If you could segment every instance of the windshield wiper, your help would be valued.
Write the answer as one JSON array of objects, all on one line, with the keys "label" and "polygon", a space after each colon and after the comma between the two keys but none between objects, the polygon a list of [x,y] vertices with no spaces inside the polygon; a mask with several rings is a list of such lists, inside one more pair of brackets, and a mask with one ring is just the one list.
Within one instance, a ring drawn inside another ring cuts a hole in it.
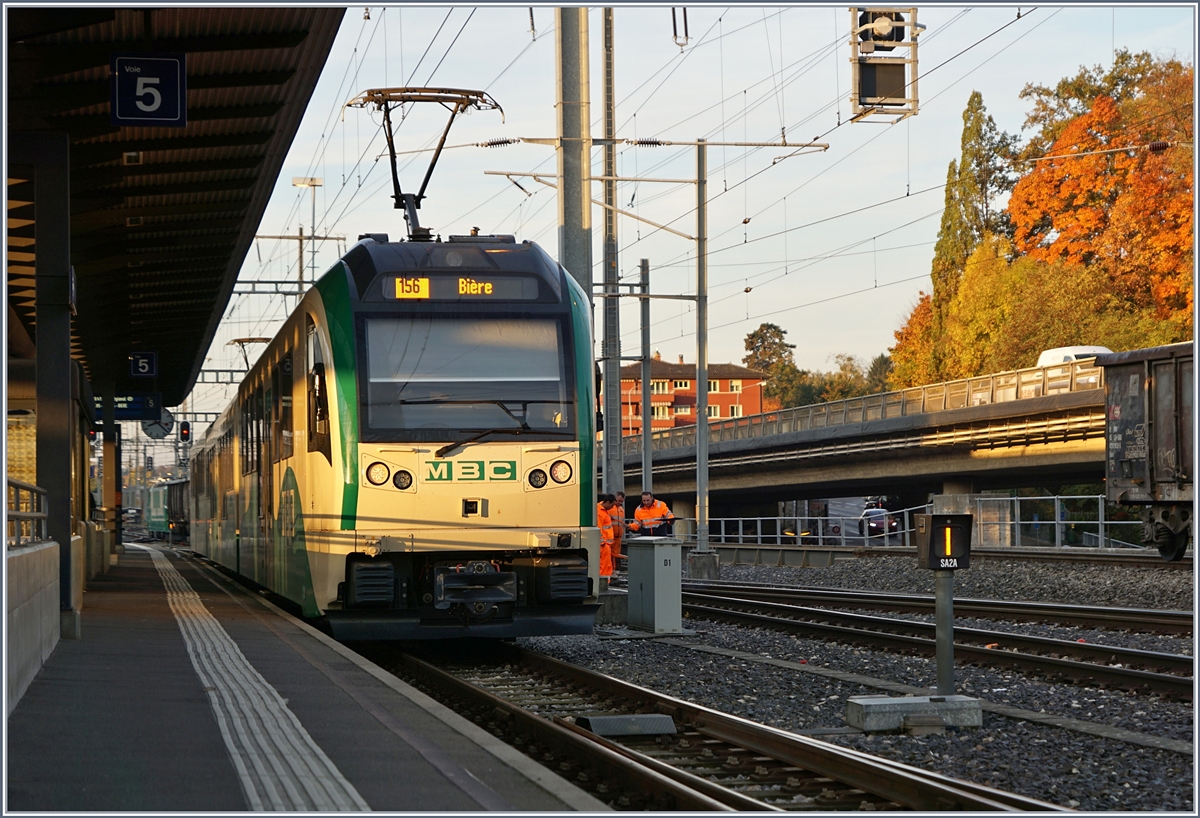
[{"label": "windshield wiper", "polygon": [[[498,400],[488,400],[423,400],[417,401],[401,400],[397,403],[401,405],[467,405],[490,404],[498,406],[502,411],[520,425],[521,429],[530,430],[528,423],[520,419],[509,409],[504,401]],[[521,403],[523,410],[527,408],[528,404],[535,401]]]},{"label": "windshield wiper", "polygon": [[522,428],[501,428],[484,430],[463,440],[452,443],[442,447],[435,452],[435,457],[440,458],[457,448],[476,441],[493,434],[523,435],[528,434],[545,434],[565,436],[573,436],[574,432],[563,430],[532,429],[526,425]]}]

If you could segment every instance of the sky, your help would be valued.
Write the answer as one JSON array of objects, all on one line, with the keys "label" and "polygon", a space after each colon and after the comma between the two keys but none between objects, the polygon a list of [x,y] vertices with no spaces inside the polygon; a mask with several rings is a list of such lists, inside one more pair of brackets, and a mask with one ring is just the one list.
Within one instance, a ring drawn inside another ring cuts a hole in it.
[{"label": "sky", "polygon": [[[887,350],[921,293],[932,290],[929,272],[941,214],[947,166],[959,157],[963,109],[976,89],[999,128],[1027,140],[1022,124],[1031,105],[1019,95],[1027,84],[1051,86],[1085,66],[1108,68],[1120,48],[1195,64],[1194,5],[1016,7],[995,5],[918,7],[918,114],[851,123],[850,13],[847,6],[759,7],[739,4],[688,7],[686,30],[681,8],[659,7],[616,7],[614,15],[617,138],[693,142],[821,142],[827,150],[800,153],[791,147],[708,147],[709,361],[742,363],[745,336],[766,321],[783,327],[801,369],[832,370],[839,353],[867,362]],[[435,234],[510,233],[559,256],[556,191],[525,174],[555,175],[557,163],[552,145],[475,146],[496,139],[553,138],[556,134],[555,12],[553,7],[355,6],[346,16],[258,230],[259,235],[311,234],[314,206],[310,190],[292,186],[292,177],[322,177],[314,200],[317,235],[347,237],[318,243],[314,269],[320,275],[359,234],[385,232],[395,239],[406,234],[403,216],[393,208],[380,114],[343,105],[366,89],[399,86],[446,87],[486,91],[504,111],[473,111],[454,122],[419,215]],[[645,180],[618,184],[618,206],[643,219],[620,218],[618,266],[623,281],[637,281],[640,259],[649,259],[652,293],[695,295],[695,242],[651,225],[664,224],[690,237],[696,235],[694,184],[681,182],[697,176],[696,147],[619,147],[617,175]],[[234,296],[210,352],[206,368],[241,367],[241,353],[230,339],[271,335],[295,304],[291,297]],[[439,105],[413,105],[396,132],[402,189],[417,190],[448,115]],[[697,360],[694,304],[662,299],[652,305],[652,348],[666,360]],[[259,239],[244,261],[240,281],[296,279],[297,241]],[[589,10],[592,135],[603,136],[602,9]],[[638,307],[625,298],[621,318],[623,356],[640,352]],[[197,385],[189,409],[219,411],[233,395],[232,387]],[[592,212],[593,275],[601,277],[602,210]],[[593,173],[602,172],[602,149],[593,149]]]}]

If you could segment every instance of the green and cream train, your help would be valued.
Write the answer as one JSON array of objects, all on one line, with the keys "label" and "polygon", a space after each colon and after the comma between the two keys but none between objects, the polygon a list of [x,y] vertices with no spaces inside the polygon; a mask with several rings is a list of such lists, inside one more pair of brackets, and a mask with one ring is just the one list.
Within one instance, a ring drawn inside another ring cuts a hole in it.
[{"label": "green and cream train", "polygon": [[385,234],[366,235],[313,285],[241,383],[235,400],[194,446],[191,456],[192,549],[298,605],[306,617],[321,619],[338,639],[426,639],[589,633],[597,603],[599,550],[594,479],[595,404],[589,298],[541,247],[506,236],[466,236],[440,241],[389,242]]}]

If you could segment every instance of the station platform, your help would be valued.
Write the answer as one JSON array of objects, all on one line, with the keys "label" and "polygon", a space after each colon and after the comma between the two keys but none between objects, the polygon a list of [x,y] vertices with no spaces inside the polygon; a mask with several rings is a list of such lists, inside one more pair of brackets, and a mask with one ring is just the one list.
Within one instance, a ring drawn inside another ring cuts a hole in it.
[{"label": "station platform", "polygon": [[200,812],[255,811],[521,812],[608,811],[604,804],[403,682],[184,552],[156,546],[128,545],[118,564],[88,583],[83,612],[82,639],[61,641],[7,720],[5,812]]}]

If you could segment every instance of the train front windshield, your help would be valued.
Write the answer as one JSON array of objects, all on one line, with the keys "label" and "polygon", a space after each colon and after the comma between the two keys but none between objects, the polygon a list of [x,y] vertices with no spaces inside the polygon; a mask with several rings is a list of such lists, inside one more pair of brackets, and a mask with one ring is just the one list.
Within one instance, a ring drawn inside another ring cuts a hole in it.
[{"label": "train front windshield", "polygon": [[363,397],[366,439],[404,441],[450,440],[487,430],[512,430],[534,436],[541,431],[557,436],[574,431],[574,392],[567,362],[562,322],[553,318],[505,318],[487,317],[449,318],[437,316],[389,317],[365,319],[367,383]]}]

